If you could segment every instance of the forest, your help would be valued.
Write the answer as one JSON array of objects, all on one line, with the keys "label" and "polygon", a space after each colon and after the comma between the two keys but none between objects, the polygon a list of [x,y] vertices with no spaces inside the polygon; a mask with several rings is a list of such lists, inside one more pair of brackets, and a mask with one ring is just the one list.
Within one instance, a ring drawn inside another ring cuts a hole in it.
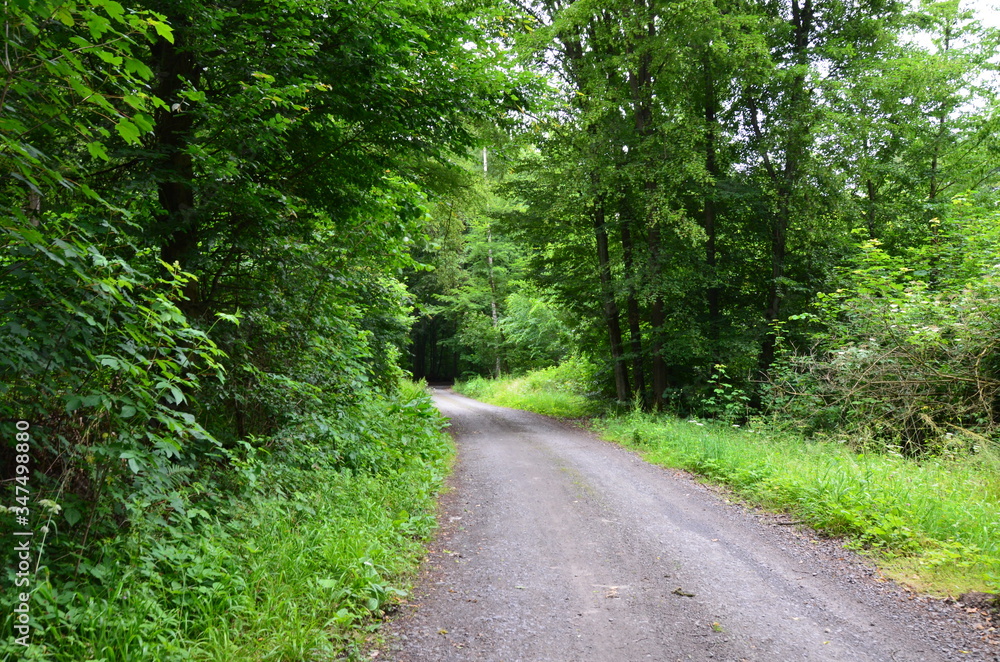
[{"label": "forest", "polygon": [[13,0],[4,4],[0,138],[4,208],[0,258],[0,533],[4,538],[0,657],[30,660],[336,659],[360,654],[405,593],[400,584],[434,526],[433,500],[453,452],[421,382],[517,375],[562,364],[584,375],[579,386],[591,401],[737,425],[768,419],[811,438],[850,436],[859,447],[912,458],[983,452],[1000,424],[1000,265],[998,62],[999,33],[955,0],[909,4],[887,0],[384,0],[115,1]]},{"label": "forest", "polygon": [[956,3],[804,3],[566,4],[523,7],[527,33],[514,46],[545,79],[541,99],[525,100],[521,133],[492,144],[494,167],[466,164],[483,178],[477,195],[446,199],[435,226],[442,243],[434,271],[414,274],[420,317],[414,330],[414,373],[434,378],[524,372],[582,352],[598,365],[598,386],[610,397],[680,414],[747,416],[763,412],[801,420],[811,431],[866,426],[871,436],[920,454],[945,432],[990,430],[996,421],[995,288],[998,34]]}]

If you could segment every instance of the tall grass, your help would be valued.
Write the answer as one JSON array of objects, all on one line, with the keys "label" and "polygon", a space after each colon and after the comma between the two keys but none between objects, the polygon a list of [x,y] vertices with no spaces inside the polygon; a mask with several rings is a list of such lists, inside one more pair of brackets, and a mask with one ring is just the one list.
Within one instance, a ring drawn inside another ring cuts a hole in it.
[{"label": "tall grass", "polygon": [[572,358],[559,365],[530,372],[522,376],[495,380],[478,377],[455,384],[455,391],[491,404],[525,410],[547,415],[568,418],[581,418],[594,415],[601,410],[601,404],[596,400],[586,396],[593,379],[593,366],[584,358]]},{"label": "tall grass", "polygon": [[[223,511],[174,522],[151,506],[150,517],[134,519],[131,528],[118,539],[99,541],[100,551],[83,564],[76,582],[39,574],[32,603],[32,645],[28,650],[11,642],[10,608],[4,605],[0,645],[0,659],[126,662],[198,660],[255,661],[321,661],[356,657],[384,613],[392,610],[405,593],[406,578],[422,554],[422,543],[433,528],[434,494],[441,484],[452,449],[442,430],[444,423],[418,385],[404,384],[398,396],[366,405],[370,428],[382,431],[361,441],[349,442],[351,429],[335,431],[340,450],[292,438],[269,456],[253,455],[243,458],[240,469],[247,485]],[[357,468],[348,468],[341,458],[354,443]]]}]

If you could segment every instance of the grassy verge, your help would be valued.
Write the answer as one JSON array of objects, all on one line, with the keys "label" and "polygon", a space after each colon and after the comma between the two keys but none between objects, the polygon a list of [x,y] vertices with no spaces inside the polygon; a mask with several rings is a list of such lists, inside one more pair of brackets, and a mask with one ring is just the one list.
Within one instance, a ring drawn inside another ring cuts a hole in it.
[{"label": "grassy verge", "polygon": [[195,504],[187,504],[185,519],[176,516],[177,509],[150,504],[147,518],[138,518],[125,536],[100,542],[100,561],[83,563],[76,581],[54,580],[41,570],[32,602],[32,645],[27,649],[12,643],[10,618],[3,622],[0,659],[68,661],[280,660],[315,661],[353,658],[372,637],[383,614],[397,605],[434,524],[434,500],[452,452],[440,418],[418,385],[404,385],[400,395],[364,405],[364,432],[358,422],[332,433],[341,443],[297,437],[275,446],[273,454],[253,453],[242,458],[239,469],[243,487],[224,510],[201,514]]},{"label": "grassy verge", "polygon": [[592,367],[583,359],[572,359],[560,365],[532,372],[520,377],[510,377],[498,380],[486,379],[479,377],[455,384],[455,390],[465,395],[493,404],[552,416],[568,418],[580,418],[594,415],[602,409],[600,403],[586,396],[586,387],[591,381]]},{"label": "grassy verge", "polygon": [[[979,447],[978,454],[917,460],[886,454],[854,453],[847,443],[817,442],[766,429],[745,430],[732,426],[633,412],[594,419],[590,425],[604,437],[641,452],[649,462],[684,469],[731,488],[743,499],[776,511],[783,511],[829,535],[847,537],[849,545],[872,554],[887,574],[927,592],[956,595],[967,590],[998,590],[1000,579],[1000,455],[995,447]],[[594,405],[583,406],[570,399],[571,407],[549,407],[549,397],[566,398],[564,392],[547,393],[544,382],[530,376],[480,385],[465,392],[490,402],[549,414],[576,417],[597,410]]]}]

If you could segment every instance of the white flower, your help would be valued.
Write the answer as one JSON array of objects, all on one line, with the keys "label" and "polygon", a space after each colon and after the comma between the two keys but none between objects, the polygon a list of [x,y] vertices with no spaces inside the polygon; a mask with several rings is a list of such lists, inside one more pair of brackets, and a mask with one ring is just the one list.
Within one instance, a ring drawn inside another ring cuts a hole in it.
[{"label": "white flower", "polygon": [[63,509],[60,505],[53,501],[48,499],[41,499],[38,503],[42,506],[49,512],[53,514],[57,514]]}]

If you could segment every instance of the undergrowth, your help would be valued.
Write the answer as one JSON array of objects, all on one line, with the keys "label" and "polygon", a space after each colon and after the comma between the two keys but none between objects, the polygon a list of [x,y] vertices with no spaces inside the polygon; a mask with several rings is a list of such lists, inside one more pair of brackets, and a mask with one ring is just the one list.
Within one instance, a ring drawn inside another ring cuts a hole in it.
[{"label": "undergrowth", "polygon": [[74,558],[46,558],[36,578],[32,607],[32,645],[27,650],[12,643],[12,596],[0,596],[3,612],[0,659],[125,662],[191,660],[329,660],[355,657],[382,617],[405,595],[406,574],[414,568],[432,526],[434,495],[443,478],[452,448],[442,430],[444,423],[418,385],[404,384],[401,393],[358,405],[367,422],[367,432],[359,432],[356,422],[320,432],[307,425],[286,432],[290,438],[265,445],[270,451],[247,444],[232,459],[239,488],[229,492],[225,506],[207,510],[191,497],[172,504],[138,504],[145,512],[124,535],[99,541],[76,570]]},{"label": "undergrowth", "polygon": [[455,390],[465,395],[493,404],[548,415],[567,418],[581,418],[594,415],[601,410],[599,402],[586,396],[593,379],[593,366],[584,358],[572,358],[559,365],[530,372],[522,376],[495,380],[476,377],[464,382],[455,383]]},{"label": "undergrowth", "polygon": [[[757,424],[750,430],[733,425],[636,411],[618,413],[605,408],[606,416],[591,421],[591,426],[604,437],[641,452],[649,462],[684,469],[726,486],[748,502],[788,514],[826,534],[846,537],[848,546],[873,554],[887,573],[929,592],[955,595],[966,590],[1000,590],[1000,448],[980,443],[961,451],[914,459],[890,452],[860,452],[847,438],[819,442]],[[601,410],[595,402],[587,402],[582,387],[552,379],[566,368],[559,367],[498,381],[474,380],[462,386],[461,392],[488,402],[558,416],[575,418]]]}]

